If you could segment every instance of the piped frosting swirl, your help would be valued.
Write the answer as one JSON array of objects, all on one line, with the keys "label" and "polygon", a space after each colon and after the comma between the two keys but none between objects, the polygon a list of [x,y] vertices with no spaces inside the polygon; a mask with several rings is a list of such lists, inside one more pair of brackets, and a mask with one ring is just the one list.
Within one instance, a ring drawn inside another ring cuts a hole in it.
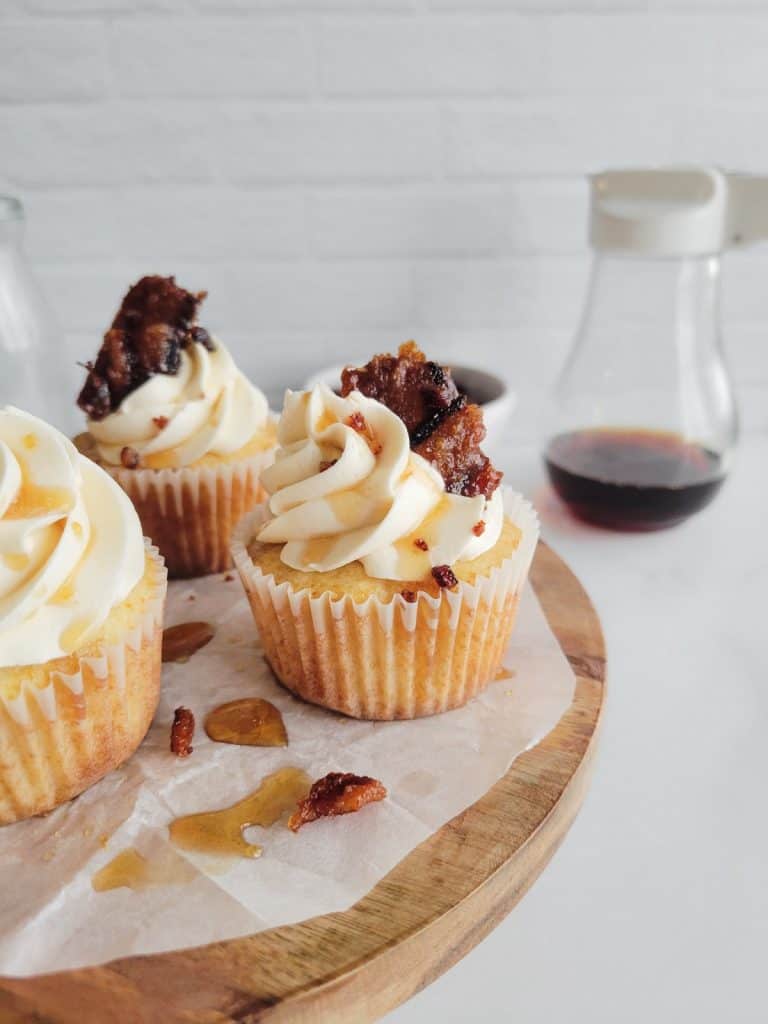
[{"label": "piped frosting swirl", "polygon": [[354,391],[342,398],[321,384],[306,392],[287,392],[278,431],[277,461],[262,474],[262,483],[271,495],[269,507],[273,517],[259,531],[258,541],[283,544],[281,559],[287,566],[306,571],[330,571],[359,560],[370,577],[409,581],[427,579],[433,567],[475,557],[495,545],[503,525],[503,509],[500,491],[489,498],[447,493],[441,475],[423,458],[411,450],[406,424],[382,403]]},{"label": "piped frosting swirl", "polygon": [[155,374],[124,398],[118,408],[101,419],[87,419],[88,430],[96,442],[100,458],[110,465],[121,465],[123,448],[130,448],[138,455],[140,465],[155,468],[190,465],[207,454],[228,455],[245,446],[268,423],[268,406],[266,398],[238,369],[226,347],[216,338],[209,347],[194,343],[181,351],[178,370],[173,374]]},{"label": "piped frosting swirl", "polygon": [[145,560],[140,522],[129,499],[104,471],[78,453],[63,435],[41,420],[11,407],[0,408],[0,668],[43,663],[72,652],[92,636],[116,605],[125,599],[143,575]]}]

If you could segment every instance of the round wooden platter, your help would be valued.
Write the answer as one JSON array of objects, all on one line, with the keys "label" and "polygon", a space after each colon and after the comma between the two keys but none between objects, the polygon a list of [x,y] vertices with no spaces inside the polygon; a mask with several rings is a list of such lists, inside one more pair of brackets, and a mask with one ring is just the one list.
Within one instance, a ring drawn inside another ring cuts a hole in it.
[{"label": "round wooden platter", "polygon": [[549,622],[577,676],[574,701],[555,729],[538,745],[517,759],[503,778],[480,799],[419,846],[351,909],[239,939],[166,954],[127,958],[96,967],[22,979],[0,978],[0,1023],[73,1024],[108,1021],[112,1024],[226,1024],[230,1022],[326,1022],[349,1024],[375,1020],[441,975],[481,940],[511,910],[541,872],[565,836],[585,796],[592,768],[604,695],[605,657],[600,622],[581,584],[557,555],[540,543],[532,570],[531,579]]}]

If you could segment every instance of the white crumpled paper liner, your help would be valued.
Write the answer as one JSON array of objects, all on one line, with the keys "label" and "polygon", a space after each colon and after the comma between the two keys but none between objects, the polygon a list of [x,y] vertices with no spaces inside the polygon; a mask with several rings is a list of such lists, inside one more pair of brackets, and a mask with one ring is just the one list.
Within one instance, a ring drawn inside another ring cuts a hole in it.
[{"label": "white crumpled paper liner", "polygon": [[[221,576],[171,584],[165,625],[202,619],[217,625],[216,637],[185,664],[165,664],[161,702],[153,727],[137,755],[85,794],[47,816],[0,828],[0,973],[22,975],[100,963],[116,957],[163,951],[231,938],[346,908],[363,896],[412,849],[453,816],[482,796],[505,772],[512,760],[551,730],[572,700],[575,680],[529,585],[524,593],[514,635],[504,663],[515,676],[494,682],[468,706],[433,717],[401,722],[354,721],[297,700],[276,682],[264,662],[242,587],[233,572],[230,582]],[[247,830],[245,837],[264,846],[260,859],[214,859],[178,851],[168,842],[167,826],[175,816],[227,806],[254,790],[264,776],[288,764],[303,767],[314,780],[330,771],[349,771],[378,777],[389,789],[389,799],[349,816],[315,822],[293,835],[283,824]],[[202,727],[206,713],[222,702],[247,696],[267,697],[282,711],[290,741],[288,748],[241,747],[209,741]],[[90,882],[97,871],[128,846],[169,865],[174,876],[186,874],[187,881],[135,891],[124,888],[97,893]],[[194,711],[197,723],[192,756],[179,760],[169,753],[169,731],[174,708],[182,703]]]}]

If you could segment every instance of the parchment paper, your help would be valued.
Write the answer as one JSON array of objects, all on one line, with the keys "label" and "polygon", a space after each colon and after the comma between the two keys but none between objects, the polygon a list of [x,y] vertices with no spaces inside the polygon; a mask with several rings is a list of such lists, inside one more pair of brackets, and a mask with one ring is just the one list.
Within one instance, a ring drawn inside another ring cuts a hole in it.
[{"label": "parchment paper", "polygon": [[[524,595],[515,632],[504,663],[515,675],[495,682],[470,705],[445,714],[408,722],[374,723],[351,720],[295,699],[275,681],[264,661],[242,587],[234,575],[171,584],[165,625],[201,619],[217,625],[216,637],[185,664],[163,665],[163,697],[154,723],[137,756],[84,794],[47,816],[0,828],[0,973],[21,975],[94,964],[125,955],[163,951],[229,938],[347,908],[365,894],[416,845],[491,788],[515,758],[549,732],[573,699],[574,677],[529,586]],[[224,807],[254,790],[264,776],[288,764],[303,767],[314,780],[332,770],[371,774],[386,784],[390,798],[349,816],[315,822],[293,835],[281,821],[269,829],[249,828],[245,837],[264,846],[260,859],[216,859],[179,852],[168,842],[167,824],[178,815]],[[206,713],[223,701],[257,695],[271,700],[283,713],[291,744],[286,748],[252,748],[210,742],[201,726]],[[124,888],[98,893],[92,887],[93,874],[129,845],[152,861],[168,864],[170,876],[185,880],[136,891]],[[175,706],[190,706],[198,720],[192,756],[182,761],[169,753],[169,728]]]}]

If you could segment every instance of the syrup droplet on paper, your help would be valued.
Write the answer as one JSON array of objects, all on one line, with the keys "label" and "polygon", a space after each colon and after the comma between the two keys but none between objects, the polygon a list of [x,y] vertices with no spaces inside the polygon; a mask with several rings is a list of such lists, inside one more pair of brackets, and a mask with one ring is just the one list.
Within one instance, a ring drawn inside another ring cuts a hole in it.
[{"label": "syrup droplet on paper", "polygon": [[118,854],[95,874],[92,879],[92,886],[95,891],[102,892],[123,887],[137,891],[153,886],[175,884],[183,884],[190,881],[195,875],[195,870],[172,851],[166,851],[157,858],[148,858],[132,847],[128,847]]},{"label": "syrup droplet on paper", "polygon": [[241,745],[268,746],[288,746],[288,739],[282,716],[278,709],[269,701],[258,698],[244,698],[223,704],[212,711],[205,719],[204,726],[207,735],[214,741]]},{"label": "syrup droplet on paper", "polygon": [[267,776],[253,793],[231,806],[217,811],[205,812],[177,818],[169,826],[171,841],[180,848],[207,854],[255,858],[261,855],[262,848],[245,840],[242,834],[244,829],[253,825],[270,826],[289,810],[294,810],[298,802],[307,796],[311,785],[311,780],[305,771],[289,766]]},{"label": "syrup droplet on paper", "polygon": [[182,623],[165,629],[163,633],[162,650],[162,662],[183,662],[187,660],[197,651],[210,642],[215,633],[214,627],[206,622],[195,621]]},{"label": "syrup droplet on paper", "polygon": [[507,679],[511,679],[515,677],[515,671],[504,666],[500,666],[494,677],[494,681],[499,681]]}]

